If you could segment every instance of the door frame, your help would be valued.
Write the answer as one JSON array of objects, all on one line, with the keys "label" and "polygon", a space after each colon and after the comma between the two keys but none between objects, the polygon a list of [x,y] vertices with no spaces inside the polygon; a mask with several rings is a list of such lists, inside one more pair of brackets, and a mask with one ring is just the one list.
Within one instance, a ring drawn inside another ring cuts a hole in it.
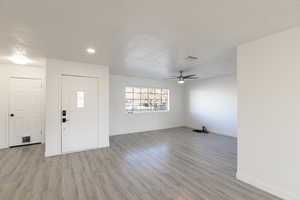
[{"label": "door frame", "polygon": [[[99,126],[100,112],[99,107],[100,109],[99,100],[100,96],[99,89],[100,78],[96,76],[87,76],[83,75],[69,74],[63,73],[60,75],[59,82],[60,80],[59,89],[59,120],[60,138],[60,152],[61,154],[65,154],[79,152],[87,150],[90,150],[99,148],[99,138],[100,130]],[[75,151],[67,152],[63,152],[63,141],[62,118],[62,114],[61,114],[63,109],[62,106],[62,102],[63,95],[62,91],[63,83],[63,77],[76,77],[89,78],[93,78],[97,80],[97,94],[96,94],[98,98],[97,105],[97,147],[88,149]]]},{"label": "door frame", "polygon": [[[42,132],[41,139],[41,143],[44,144],[45,142],[45,97],[44,93],[45,87],[44,89],[45,82],[44,84],[44,79],[40,77],[32,77],[14,76],[9,76],[8,79],[9,83],[8,84],[8,91],[7,114],[7,147],[11,147],[10,135],[12,134],[10,126],[10,117],[11,109],[10,111],[11,103],[11,92],[12,86],[10,81],[12,80],[10,79],[17,79],[36,80],[40,80],[41,82],[41,105],[40,109],[41,123],[41,134]],[[28,144],[29,145],[32,143]]]}]

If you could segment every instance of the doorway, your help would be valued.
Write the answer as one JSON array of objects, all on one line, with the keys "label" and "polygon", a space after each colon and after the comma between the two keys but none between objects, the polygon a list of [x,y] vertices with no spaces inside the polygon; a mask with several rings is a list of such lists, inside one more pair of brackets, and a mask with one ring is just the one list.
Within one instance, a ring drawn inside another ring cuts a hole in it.
[{"label": "doorway", "polygon": [[37,143],[41,143],[43,131],[42,130],[42,80],[40,79],[22,78],[10,77],[9,112],[9,147],[16,146],[25,145]]},{"label": "doorway", "polygon": [[78,76],[62,75],[61,104],[61,115],[62,153],[74,152],[84,150],[98,148],[98,84],[98,79],[93,77],[86,77]]}]

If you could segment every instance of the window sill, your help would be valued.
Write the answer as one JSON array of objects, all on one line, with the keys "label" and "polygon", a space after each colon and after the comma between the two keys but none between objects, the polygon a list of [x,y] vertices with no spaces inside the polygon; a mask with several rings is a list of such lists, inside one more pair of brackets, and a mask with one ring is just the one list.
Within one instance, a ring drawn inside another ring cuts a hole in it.
[{"label": "window sill", "polygon": [[136,114],[151,113],[165,113],[170,111],[171,110],[168,110],[164,111],[138,111],[128,112],[127,110],[127,114]]}]

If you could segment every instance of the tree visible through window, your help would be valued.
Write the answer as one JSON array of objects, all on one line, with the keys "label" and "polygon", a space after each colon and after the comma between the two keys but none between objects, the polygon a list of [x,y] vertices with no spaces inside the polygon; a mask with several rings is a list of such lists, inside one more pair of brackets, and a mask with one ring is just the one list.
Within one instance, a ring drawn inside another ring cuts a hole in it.
[{"label": "tree visible through window", "polygon": [[148,88],[130,87],[126,87],[125,90],[125,105],[126,111],[130,113],[135,112],[151,112],[164,111],[168,111],[169,109],[169,89],[153,88]]}]

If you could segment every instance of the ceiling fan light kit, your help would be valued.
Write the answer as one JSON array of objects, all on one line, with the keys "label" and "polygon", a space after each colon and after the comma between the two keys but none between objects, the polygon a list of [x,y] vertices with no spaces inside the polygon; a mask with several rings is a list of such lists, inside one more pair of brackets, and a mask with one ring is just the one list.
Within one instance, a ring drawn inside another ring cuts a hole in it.
[{"label": "ceiling fan light kit", "polygon": [[180,79],[176,82],[179,84],[183,84],[184,83],[184,79]]}]

